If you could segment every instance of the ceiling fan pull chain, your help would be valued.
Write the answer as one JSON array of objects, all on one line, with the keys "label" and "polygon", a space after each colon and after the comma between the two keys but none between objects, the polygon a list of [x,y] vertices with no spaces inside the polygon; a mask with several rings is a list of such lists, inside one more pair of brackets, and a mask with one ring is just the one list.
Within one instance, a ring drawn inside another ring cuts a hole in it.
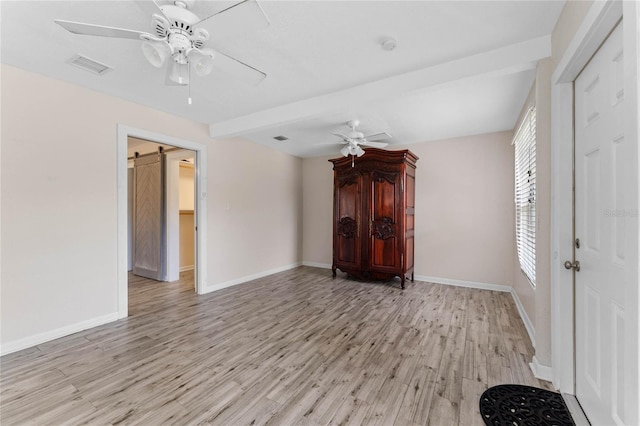
[{"label": "ceiling fan pull chain", "polygon": [[191,83],[190,85],[191,79],[191,66],[190,62],[187,62],[188,78],[188,85],[187,83],[188,89],[188,105],[192,105],[191,88]]}]

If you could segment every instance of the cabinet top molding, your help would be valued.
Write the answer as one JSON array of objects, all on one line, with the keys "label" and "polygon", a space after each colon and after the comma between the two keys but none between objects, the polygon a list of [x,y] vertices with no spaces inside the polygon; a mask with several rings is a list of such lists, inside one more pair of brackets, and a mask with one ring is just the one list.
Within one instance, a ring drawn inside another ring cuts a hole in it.
[{"label": "cabinet top molding", "polygon": [[[361,157],[356,157],[354,160],[356,165],[360,163],[371,161],[379,161],[389,163],[401,163],[405,162],[415,167],[416,163],[419,158],[409,150],[387,150],[371,147],[367,147],[365,150],[365,154]],[[348,166],[351,167],[352,161],[351,155],[347,157],[343,157],[327,160],[334,164],[334,169],[344,166]]]}]

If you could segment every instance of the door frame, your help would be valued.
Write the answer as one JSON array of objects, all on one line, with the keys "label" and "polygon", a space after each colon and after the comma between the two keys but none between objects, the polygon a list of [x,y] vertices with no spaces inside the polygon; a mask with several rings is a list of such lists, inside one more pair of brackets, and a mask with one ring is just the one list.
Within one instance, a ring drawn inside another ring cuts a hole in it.
[{"label": "door frame", "polygon": [[[605,2],[594,2],[553,73],[552,80],[552,165],[551,230],[552,248],[551,253],[552,323],[552,359],[553,385],[562,392],[575,394],[575,353],[574,340],[571,336],[575,337],[574,308],[574,285],[572,272],[565,270],[562,264],[565,260],[573,259],[573,152],[574,130],[573,126],[574,80],[624,15],[623,42],[625,59],[624,72],[625,98],[625,137],[637,142],[640,131],[638,119],[638,78],[640,38],[640,8],[636,2],[610,0]],[[629,301],[629,324],[638,324],[638,312],[640,301],[636,287],[634,298]],[[637,391],[640,380],[640,374],[636,366],[632,365],[629,372],[631,379],[630,385]],[[638,240],[638,218],[630,217],[631,229],[636,235],[636,245]],[[631,414],[631,425],[640,418],[640,409],[636,407]],[[639,348],[631,348],[637,358]],[[635,205],[638,206],[638,194],[635,194]]]},{"label": "door frame", "polygon": [[195,188],[196,194],[195,201],[195,225],[197,230],[195,238],[196,254],[194,275],[196,294],[204,294],[207,280],[206,256],[207,226],[206,198],[207,190],[207,149],[206,145],[120,124],[117,124],[117,131],[117,229],[117,296],[118,318],[126,318],[128,314],[127,227],[127,185],[128,137],[134,137],[189,150],[195,151]]},{"label": "door frame", "polygon": [[[180,194],[179,183],[180,163],[182,159],[193,157],[195,161],[195,155],[192,151],[180,149],[180,150],[165,152],[166,190],[165,211],[166,222],[165,225],[165,232],[167,237],[167,241],[165,253],[166,259],[166,268],[165,281],[172,282],[179,280],[179,275],[181,271],[180,264],[180,224],[179,201]],[[196,194],[195,185],[195,172],[194,174],[194,214],[197,215],[197,205],[195,205]],[[194,268],[197,267],[195,257],[194,259]],[[198,252],[194,249],[194,255]],[[195,235],[194,237],[194,244],[195,246]]]}]

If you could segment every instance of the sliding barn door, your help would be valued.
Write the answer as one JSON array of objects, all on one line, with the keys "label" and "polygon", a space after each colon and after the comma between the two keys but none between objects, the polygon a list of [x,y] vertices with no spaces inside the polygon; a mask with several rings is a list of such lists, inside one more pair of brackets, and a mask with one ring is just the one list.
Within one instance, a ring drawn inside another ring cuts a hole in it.
[{"label": "sliding barn door", "polygon": [[133,251],[133,274],[157,280],[164,280],[165,252],[165,224],[164,197],[165,167],[164,154],[159,152],[134,159],[134,208]]}]

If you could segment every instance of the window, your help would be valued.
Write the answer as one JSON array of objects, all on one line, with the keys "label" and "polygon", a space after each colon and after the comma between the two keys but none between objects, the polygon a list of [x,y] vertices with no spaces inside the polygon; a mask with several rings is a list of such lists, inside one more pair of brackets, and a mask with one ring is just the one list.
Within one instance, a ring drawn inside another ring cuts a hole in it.
[{"label": "window", "polygon": [[515,146],[515,197],[517,254],[522,271],[535,287],[536,271],[535,265],[536,261],[535,245],[536,227],[536,110],[532,106],[527,112],[515,135],[513,142]]}]

